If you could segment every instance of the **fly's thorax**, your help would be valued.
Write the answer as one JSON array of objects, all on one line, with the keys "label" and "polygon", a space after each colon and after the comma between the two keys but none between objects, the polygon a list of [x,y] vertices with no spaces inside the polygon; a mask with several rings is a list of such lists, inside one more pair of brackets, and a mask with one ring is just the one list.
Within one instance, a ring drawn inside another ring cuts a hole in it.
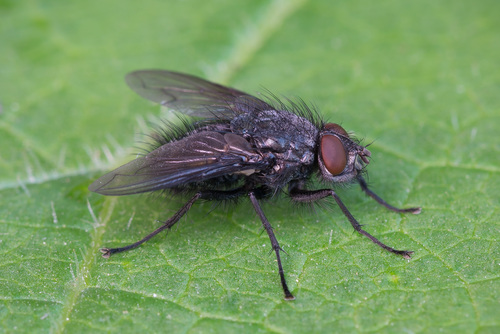
[{"label": "fly's thorax", "polygon": [[357,176],[369,162],[368,158],[372,154],[364,146],[358,145],[340,125],[333,123],[328,123],[323,126],[319,133],[318,139],[319,143],[318,150],[318,162],[321,174],[324,180],[337,183],[341,183],[348,182]]},{"label": "fly's thorax", "polygon": [[319,130],[315,125],[305,118],[287,111],[271,110],[263,110],[256,112],[239,115],[231,121],[231,132],[241,135],[249,141],[257,152],[261,154],[264,160],[269,162],[269,167],[262,176],[264,182],[272,187],[281,187],[293,179],[300,179],[308,177],[314,168],[316,157],[315,151]]},{"label": "fly's thorax", "polygon": [[287,111],[271,110],[264,110],[257,112],[240,115],[231,121],[231,130],[235,133],[243,135],[246,138],[254,145],[256,149],[262,152],[272,152],[279,159],[300,162],[311,165],[314,161],[314,152],[319,129],[307,119]]}]

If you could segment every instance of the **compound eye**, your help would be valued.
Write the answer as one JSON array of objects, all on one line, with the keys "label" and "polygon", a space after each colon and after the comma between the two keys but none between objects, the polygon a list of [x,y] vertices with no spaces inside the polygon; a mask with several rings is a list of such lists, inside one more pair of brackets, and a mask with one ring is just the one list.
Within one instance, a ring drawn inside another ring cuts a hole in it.
[{"label": "compound eye", "polygon": [[324,129],[327,130],[331,131],[337,134],[339,134],[345,137],[349,138],[349,134],[347,133],[345,129],[344,129],[339,125],[335,123],[328,123],[324,125]]},{"label": "compound eye", "polygon": [[347,162],[347,158],[345,150],[343,145],[339,138],[333,135],[324,135],[321,140],[320,148],[320,152],[322,157],[323,162],[327,170],[333,175],[339,175],[345,169]]}]

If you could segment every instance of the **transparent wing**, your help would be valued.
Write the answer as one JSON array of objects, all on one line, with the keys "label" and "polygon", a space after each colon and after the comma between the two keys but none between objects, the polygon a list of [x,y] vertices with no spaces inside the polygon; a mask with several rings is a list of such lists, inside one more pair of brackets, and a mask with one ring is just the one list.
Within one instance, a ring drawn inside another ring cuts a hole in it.
[{"label": "transparent wing", "polygon": [[191,75],[163,70],[140,70],[128,74],[125,79],[130,88],[143,97],[175,110],[191,116],[207,118],[219,118],[230,119],[239,114],[248,112],[257,109],[267,110],[272,108],[269,104],[257,98],[238,90],[220,85]]},{"label": "transparent wing", "polygon": [[89,190],[106,195],[112,195],[116,196],[147,192],[163,189],[172,188],[193,182],[201,182],[224,175],[237,173],[249,175],[264,167],[266,163],[254,151],[251,146],[244,138],[231,133],[223,134],[208,131],[194,134],[180,140],[166,144],[146,155],[136,159],[99,178],[89,186]]}]

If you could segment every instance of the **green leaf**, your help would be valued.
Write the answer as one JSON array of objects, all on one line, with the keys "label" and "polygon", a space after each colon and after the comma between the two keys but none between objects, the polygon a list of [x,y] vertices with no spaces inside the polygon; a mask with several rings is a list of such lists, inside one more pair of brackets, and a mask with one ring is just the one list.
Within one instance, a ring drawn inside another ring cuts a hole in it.
[{"label": "green leaf", "polygon": [[[0,332],[92,333],[183,332],[255,333],[356,332],[499,333],[499,273],[500,153],[499,36],[498,0],[450,1],[275,1],[89,1],[85,2],[0,0],[0,109]],[[149,131],[147,123],[160,118],[160,108],[136,96],[122,81],[129,70],[160,68],[192,73],[256,94],[263,86],[274,92],[313,101],[327,120],[337,122],[371,145],[370,184],[373,190],[395,206],[423,206],[421,215],[400,215],[385,210],[354,187],[337,192],[366,230],[391,246],[416,251],[409,261],[386,252],[355,232],[332,201],[313,211],[292,207],[287,199],[266,203],[263,207],[285,252],[282,259],[287,279],[296,301],[283,301],[275,258],[258,219],[246,201],[236,208],[213,208],[210,203],[198,204],[166,235],[160,235],[133,251],[102,259],[98,250],[102,246],[121,246],[141,239],[182,206],[182,199],[142,196],[111,198],[89,193],[86,187],[101,174],[133,158],[134,143]]]}]

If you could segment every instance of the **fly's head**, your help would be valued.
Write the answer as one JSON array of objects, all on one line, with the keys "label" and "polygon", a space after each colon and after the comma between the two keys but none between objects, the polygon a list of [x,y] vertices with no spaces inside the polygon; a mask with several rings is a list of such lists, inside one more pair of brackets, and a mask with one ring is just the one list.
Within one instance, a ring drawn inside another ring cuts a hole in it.
[{"label": "fly's head", "polygon": [[357,176],[369,162],[368,158],[372,153],[363,146],[359,145],[349,137],[349,135],[340,125],[333,123],[326,123],[320,131],[319,140],[319,145],[318,160],[321,174],[324,180],[337,183],[341,183],[348,182]]}]

